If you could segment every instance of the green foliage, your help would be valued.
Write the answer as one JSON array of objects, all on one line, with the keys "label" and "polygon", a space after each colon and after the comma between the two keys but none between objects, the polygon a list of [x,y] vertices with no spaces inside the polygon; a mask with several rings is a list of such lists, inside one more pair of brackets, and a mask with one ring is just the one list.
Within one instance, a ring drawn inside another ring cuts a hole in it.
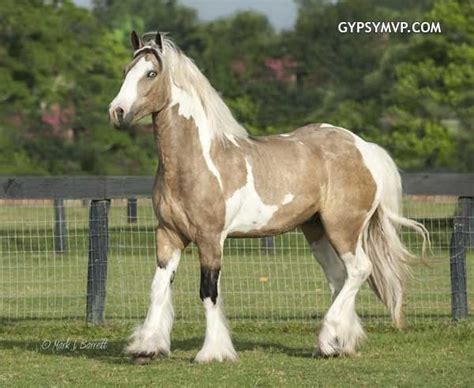
[{"label": "green foliage", "polygon": [[[250,11],[242,12],[208,23],[199,22],[195,11],[172,0],[94,0],[92,11],[75,6],[70,0],[5,0],[0,3],[0,117],[2,124],[0,135],[1,174],[152,174],[156,167],[156,155],[153,138],[140,126],[135,134],[118,132],[108,124],[107,107],[120,85],[123,67],[130,58],[129,35],[131,28],[141,32],[152,30],[168,31],[181,48],[192,57],[224,98],[240,121],[255,135],[285,132],[310,122],[330,122],[347,128],[386,147],[402,168],[472,171],[474,167],[474,15],[470,4],[461,0],[425,0],[420,2],[387,0],[344,0],[336,2],[321,0],[297,0],[299,15],[293,31],[276,32],[264,16]],[[367,21],[372,20],[440,21],[442,34],[343,34],[336,31],[339,21]]]},{"label": "green foliage", "polygon": [[384,109],[381,113],[382,117],[391,117],[392,122],[390,126],[393,137],[386,139],[400,164],[407,168],[415,168],[471,170],[474,168],[473,158],[468,153],[460,152],[462,142],[465,147],[472,147],[473,138],[474,111],[472,107],[474,82],[474,70],[471,64],[474,57],[474,49],[471,45],[474,41],[474,15],[470,10],[470,6],[462,2],[452,0],[437,2],[431,12],[427,14],[426,19],[440,21],[443,29],[443,34],[413,36],[406,45],[404,56],[393,65],[394,78],[388,93],[383,102]]},{"label": "green foliage", "polygon": [[197,26],[197,18],[195,10],[179,5],[177,0],[94,0],[94,12],[100,22],[104,24],[112,30],[118,30],[122,32],[123,41],[128,47],[130,31],[135,28],[137,32],[156,31],[173,32],[173,36],[180,41],[182,48],[186,49],[188,45],[185,43],[193,41]]},{"label": "green foliage", "polygon": [[[403,8],[390,1],[343,1],[335,3],[305,0],[299,2],[301,10],[294,34],[295,55],[303,65],[300,70],[303,85],[301,89],[316,108],[307,107],[309,121],[329,121],[350,129],[386,147],[394,156],[400,167],[411,170],[427,169],[442,170],[470,170],[474,168],[473,158],[468,151],[472,149],[473,127],[473,39],[474,14],[467,3],[456,0],[418,3],[417,7],[407,3]],[[442,27],[442,34],[413,35],[351,34],[338,34],[334,28],[340,20],[398,20],[439,21]],[[307,88],[324,90],[321,94],[311,93]],[[321,22],[314,23],[315,18]]]},{"label": "green foliage", "polygon": [[0,126],[0,175],[21,175],[26,173],[40,175],[46,174],[47,171],[33,162],[27,152],[19,145],[18,138],[19,136],[13,131]]},{"label": "green foliage", "polygon": [[147,174],[152,172],[155,164],[149,154],[139,158],[138,145],[130,136],[117,135],[108,122],[107,108],[115,90],[119,88],[122,76],[121,67],[128,59],[128,52],[122,44],[120,35],[114,31],[105,29],[101,24],[88,10],[76,7],[70,2],[22,1],[22,7],[18,6],[18,2],[6,1],[0,3],[0,12],[2,19],[0,30],[1,45],[0,80],[0,96],[2,103],[0,115],[10,128],[17,133],[16,138],[25,160],[33,162],[20,165],[16,162],[13,168],[4,167],[4,173],[29,174],[45,173],[60,174],[89,173],[93,174],[124,173]]}]

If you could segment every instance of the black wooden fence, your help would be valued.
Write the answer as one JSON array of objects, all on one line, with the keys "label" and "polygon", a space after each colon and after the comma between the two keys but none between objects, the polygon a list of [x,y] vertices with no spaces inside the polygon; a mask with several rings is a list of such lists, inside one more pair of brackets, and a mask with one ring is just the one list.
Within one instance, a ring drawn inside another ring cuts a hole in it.
[{"label": "black wooden fence", "polygon": [[[108,241],[108,214],[111,199],[128,199],[127,218],[129,223],[135,223],[137,219],[137,198],[150,198],[154,179],[150,177],[95,177],[67,176],[65,177],[0,177],[0,199],[23,200],[54,200],[55,221],[54,230],[54,247],[57,252],[64,252],[67,248],[66,244],[67,238],[66,213],[63,201],[68,199],[83,200],[90,200],[89,227],[89,261],[87,283],[87,302],[86,313],[87,321],[96,324],[103,322],[106,292]],[[457,320],[468,317],[466,262],[466,251],[474,246],[474,174],[453,174],[419,173],[418,174],[402,174],[404,194],[411,195],[441,195],[458,197],[458,208],[453,220],[453,229],[450,247],[450,258],[452,302],[452,319]],[[268,251],[273,249],[273,239],[262,239],[262,249]]]}]

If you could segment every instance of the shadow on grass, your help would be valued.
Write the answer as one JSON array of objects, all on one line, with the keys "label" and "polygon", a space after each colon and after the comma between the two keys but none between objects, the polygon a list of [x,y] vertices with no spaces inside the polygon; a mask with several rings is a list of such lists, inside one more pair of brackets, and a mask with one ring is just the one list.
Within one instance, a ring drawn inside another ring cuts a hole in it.
[{"label": "shadow on grass", "polygon": [[[75,339],[70,338],[66,340],[41,341],[17,340],[0,340],[0,350],[17,350],[34,352],[40,354],[50,356],[86,358],[95,360],[111,364],[129,364],[128,356],[123,352],[127,341],[105,341],[106,345],[99,349],[87,349],[81,339]],[[239,340],[237,337],[234,341],[234,346],[238,352],[261,350],[273,354],[278,353],[285,354],[291,357],[304,358],[310,358],[312,355],[310,349],[300,349],[286,346],[276,342],[262,341],[258,339],[252,340]],[[182,351],[186,352],[193,351],[193,356],[180,357],[182,361],[191,360],[199,350],[203,342],[203,337],[193,337],[186,339],[174,339],[172,342],[172,351]],[[87,344],[99,344],[95,346],[100,346],[102,341],[98,340],[86,341]]]}]

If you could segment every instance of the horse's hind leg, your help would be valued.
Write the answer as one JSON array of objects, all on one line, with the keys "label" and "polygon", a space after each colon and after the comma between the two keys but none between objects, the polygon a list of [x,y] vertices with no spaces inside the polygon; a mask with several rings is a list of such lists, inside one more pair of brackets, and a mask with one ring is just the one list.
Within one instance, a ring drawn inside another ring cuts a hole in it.
[{"label": "horse's hind leg", "polygon": [[136,329],[132,335],[130,343],[126,348],[126,352],[130,355],[135,363],[140,364],[146,363],[160,355],[167,355],[170,351],[170,337],[174,316],[174,312],[172,302],[171,285],[180,260],[181,252],[186,245],[181,238],[169,230],[158,228],[156,235],[157,237],[157,265],[151,288],[149,309],[144,323]]},{"label": "horse's hind leg", "polygon": [[309,222],[300,226],[307,240],[311,247],[314,256],[323,269],[331,291],[331,295],[333,300],[337,297],[344,284],[346,273],[344,265],[330,242],[327,238],[319,217],[316,217]]},{"label": "horse's hind leg", "polygon": [[371,273],[372,269],[372,264],[362,247],[361,240],[362,229],[369,214],[356,211],[352,213],[346,209],[340,209],[326,216],[322,213],[322,221],[328,238],[344,264],[346,271],[346,278],[342,288],[325,316],[319,336],[319,353],[324,356],[345,355],[354,355],[358,345],[365,335],[358,316],[355,310],[355,300],[357,292]]}]

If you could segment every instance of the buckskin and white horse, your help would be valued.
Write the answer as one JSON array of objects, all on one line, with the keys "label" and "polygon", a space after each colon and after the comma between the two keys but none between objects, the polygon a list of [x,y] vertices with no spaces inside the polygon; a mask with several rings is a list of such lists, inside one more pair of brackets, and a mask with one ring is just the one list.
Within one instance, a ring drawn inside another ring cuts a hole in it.
[{"label": "buckskin and white horse", "polygon": [[353,355],[365,334],[355,310],[355,298],[360,287],[367,280],[389,310],[396,326],[401,327],[404,321],[402,310],[405,277],[408,272],[407,262],[411,256],[398,237],[401,226],[413,229],[423,237],[423,249],[429,235],[421,224],[401,216],[401,180],[395,163],[381,147],[365,141],[347,130],[328,124],[310,124],[286,134],[258,137],[251,136],[235,119],[217,92],[192,61],[161,33],[154,33],[151,39],[141,39],[132,31],[133,60],[125,69],[125,79],[118,94],[110,105],[110,119],[116,127],[124,127],[145,116],[151,115],[159,158],[159,164],[153,191],[153,204],[159,224],[156,232],[157,252],[157,266],[151,288],[151,303],[144,323],[136,329],[126,350],[136,363],[144,363],[170,352],[170,336],[174,316],[171,291],[171,284],[179,265],[181,252],[192,241],[198,246],[201,272],[200,295],[205,311],[207,327],[203,346],[195,358],[196,363],[237,359],[223,312],[219,281],[221,275],[223,244],[226,237],[259,237],[279,234],[297,227],[301,228],[326,276],[332,293],[333,301],[323,320],[316,351],[322,356]]}]

